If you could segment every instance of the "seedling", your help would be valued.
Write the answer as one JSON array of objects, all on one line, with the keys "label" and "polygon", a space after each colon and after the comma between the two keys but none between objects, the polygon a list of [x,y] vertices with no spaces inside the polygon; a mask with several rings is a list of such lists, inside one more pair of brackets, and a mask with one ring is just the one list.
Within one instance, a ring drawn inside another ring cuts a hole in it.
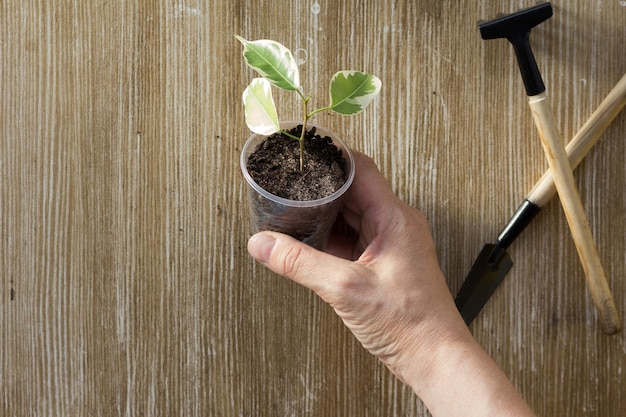
[{"label": "seedling", "polygon": [[[336,72],[331,79],[329,88],[330,104],[326,107],[319,108],[309,112],[308,106],[312,96],[303,93],[300,81],[298,66],[290,50],[280,43],[270,40],[249,41],[237,36],[236,37],[244,46],[243,55],[247,65],[260,74],[261,78],[254,78],[244,92],[242,97],[244,105],[246,124],[252,132],[266,136],[280,132],[299,141],[300,153],[300,171],[304,163],[304,140],[309,119],[320,112],[329,111],[344,115],[354,115],[362,112],[369,103],[378,95],[382,84],[379,78],[373,75],[358,71],[349,70]],[[302,99],[303,107],[303,124],[301,136],[297,137],[280,128],[276,107],[272,95],[271,86],[290,91],[294,91]]]}]

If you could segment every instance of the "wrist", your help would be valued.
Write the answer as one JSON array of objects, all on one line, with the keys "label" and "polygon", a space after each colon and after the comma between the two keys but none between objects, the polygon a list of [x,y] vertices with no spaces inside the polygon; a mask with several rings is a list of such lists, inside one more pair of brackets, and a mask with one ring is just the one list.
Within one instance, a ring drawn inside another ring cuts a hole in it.
[{"label": "wrist", "polygon": [[423,325],[421,329],[415,329],[418,334],[414,338],[414,349],[407,349],[408,354],[399,364],[399,371],[401,378],[408,385],[420,396],[438,380],[440,375],[444,373],[451,373],[469,357],[477,354],[477,351],[482,350],[464,324],[459,324],[452,318],[443,319],[439,317],[436,321]]},{"label": "wrist", "polygon": [[397,374],[422,400],[433,416],[508,416],[534,416],[505,374],[475,340],[460,318],[461,326],[455,320],[442,327],[446,320],[441,320],[439,325],[430,329],[422,329],[422,340],[436,341],[427,345],[423,344],[413,351],[412,358],[407,358],[401,363]]}]

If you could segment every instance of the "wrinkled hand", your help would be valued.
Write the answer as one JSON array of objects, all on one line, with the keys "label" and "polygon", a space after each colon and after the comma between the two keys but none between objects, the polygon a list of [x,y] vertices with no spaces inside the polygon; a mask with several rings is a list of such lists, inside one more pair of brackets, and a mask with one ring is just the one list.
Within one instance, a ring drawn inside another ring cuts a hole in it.
[{"label": "wrinkled hand", "polygon": [[355,159],[356,173],[354,182],[346,195],[343,217],[355,233],[335,234],[325,254],[285,235],[268,232],[257,233],[249,240],[248,248],[251,255],[274,271],[313,290],[333,308],[364,347],[382,361],[402,381],[410,386],[436,417],[458,416],[475,417],[495,416],[502,417],[530,417],[534,415],[506,376],[473,338],[457,310],[439,266],[427,221],[419,211],[401,202],[395,195],[370,158],[356,152]]},{"label": "wrinkled hand", "polygon": [[458,313],[439,267],[434,246],[426,219],[419,211],[400,201],[370,158],[356,152],[355,159],[356,171],[355,180],[346,196],[343,217],[356,234],[333,236],[327,253],[318,251],[287,236],[278,233],[262,232],[250,238],[248,248],[251,255],[277,273],[285,276],[313,290],[336,311],[346,325],[367,350],[383,361],[394,374],[404,381],[404,371],[415,358],[437,349],[438,343],[446,343],[458,333],[467,336],[467,330]]}]

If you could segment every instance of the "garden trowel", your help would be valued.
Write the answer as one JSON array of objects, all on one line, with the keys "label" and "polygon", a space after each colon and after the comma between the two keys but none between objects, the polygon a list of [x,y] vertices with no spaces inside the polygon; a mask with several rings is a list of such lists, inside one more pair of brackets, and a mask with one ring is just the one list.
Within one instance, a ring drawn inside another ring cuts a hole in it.
[{"label": "garden trowel", "polygon": [[[553,178],[549,169],[537,183],[504,228],[498,237],[496,243],[485,245],[474,263],[455,300],[457,307],[466,323],[470,324],[477,315],[503,279],[512,267],[513,263],[506,250],[556,192]],[[577,166],[597,141],[601,135],[626,104],[626,73],[568,144],[566,150],[572,169]]]}]

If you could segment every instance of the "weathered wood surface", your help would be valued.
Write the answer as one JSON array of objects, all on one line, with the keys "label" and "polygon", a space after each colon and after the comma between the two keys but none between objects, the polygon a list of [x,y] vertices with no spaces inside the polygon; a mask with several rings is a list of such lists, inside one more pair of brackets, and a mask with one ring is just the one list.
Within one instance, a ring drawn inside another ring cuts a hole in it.
[{"label": "weathered wood surface", "polygon": [[[483,244],[492,241],[546,167],[511,49],[505,41],[481,41],[475,21],[532,5],[536,2],[382,1],[155,1],[3,0],[0,6],[0,415],[5,416],[420,416],[428,413],[418,399],[360,347],[326,305],[309,292],[255,265],[245,250],[248,233],[243,181],[238,166],[239,151],[247,135],[239,95],[253,75],[243,64],[234,34],[277,39],[298,52],[304,84],[322,101],[333,71],[352,67],[376,73],[384,82],[382,94],[364,114],[350,119],[321,114],[316,120],[336,131],[353,147],[372,155],[401,197],[428,215],[451,292],[456,292]],[[509,251],[517,264],[470,329],[495,358],[539,415],[620,416],[626,408],[626,333],[606,337],[601,331],[559,200],[554,198]],[[563,136],[570,139],[625,71],[626,5],[619,0],[554,1],[555,17],[534,29],[531,38]],[[626,186],[626,117],[621,114],[576,171],[576,179],[619,311],[625,314]],[[287,99],[279,96],[280,113],[292,117]]]}]

